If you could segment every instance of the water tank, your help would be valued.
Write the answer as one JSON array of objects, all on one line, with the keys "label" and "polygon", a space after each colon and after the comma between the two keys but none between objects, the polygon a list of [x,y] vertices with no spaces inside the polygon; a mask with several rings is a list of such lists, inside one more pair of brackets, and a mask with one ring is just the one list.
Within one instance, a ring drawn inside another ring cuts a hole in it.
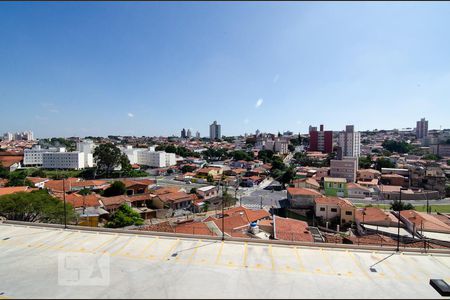
[{"label": "water tank", "polygon": [[251,232],[254,234],[258,234],[259,232],[259,226],[256,225],[251,227]]}]

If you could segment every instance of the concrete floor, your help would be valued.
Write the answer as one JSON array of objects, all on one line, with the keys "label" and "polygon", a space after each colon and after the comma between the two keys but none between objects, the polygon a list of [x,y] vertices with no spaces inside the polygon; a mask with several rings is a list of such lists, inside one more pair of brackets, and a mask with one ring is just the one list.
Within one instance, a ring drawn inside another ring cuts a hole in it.
[{"label": "concrete floor", "polygon": [[[90,232],[0,224],[0,296],[8,298],[362,298],[438,298],[442,297],[428,284],[430,278],[441,278],[450,283],[450,256],[404,253],[390,256],[390,252],[345,250],[324,248],[315,248],[191,239]],[[375,273],[368,268],[378,262]]]}]

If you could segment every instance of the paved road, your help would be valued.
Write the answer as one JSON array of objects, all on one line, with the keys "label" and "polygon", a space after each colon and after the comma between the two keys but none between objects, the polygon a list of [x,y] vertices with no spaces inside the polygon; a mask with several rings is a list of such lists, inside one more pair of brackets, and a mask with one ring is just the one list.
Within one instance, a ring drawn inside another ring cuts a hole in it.
[{"label": "paved road", "polygon": [[249,195],[243,196],[241,199],[243,205],[249,208],[257,209],[261,208],[261,202],[263,207],[267,209],[271,207],[280,207],[279,201],[287,198],[287,190],[279,191],[275,191],[260,189],[254,191]]},{"label": "paved road", "polygon": [[[394,200],[378,200],[366,199],[350,198],[346,198],[349,200],[353,203],[370,204],[389,204]],[[429,205],[437,205],[450,204],[450,198],[444,198],[446,199],[438,200],[429,200],[428,199]],[[426,205],[427,201],[425,200],[402,200],[402,202],[409,203],[413,205]]]}]

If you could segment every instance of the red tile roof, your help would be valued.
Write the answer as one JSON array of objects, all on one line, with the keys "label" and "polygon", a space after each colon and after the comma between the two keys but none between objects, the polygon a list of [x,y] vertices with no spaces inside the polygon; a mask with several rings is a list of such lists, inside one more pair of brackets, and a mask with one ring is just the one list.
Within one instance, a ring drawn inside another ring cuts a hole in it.
[{"label": "red tile roof", "polygon": [[274,216],[274,238],[280,240],[294,241],[313,242],[313,238],[311,233],[308,229],[308,224],[303,221],[293,219]]},{"label": "red tile roof", "polygon": [[319,192],[312,189],[306,188],[302,188],[288,187],[287,190],[287,192],[291,195],[295,196],[300,195],[306,195],[317,196],[321,196],[323,195]]},{"label": "red tile roof", "polygon": [[[74,208],[87,207],[99,207],[100,205],[99,200],[101,199],[95,194],[85,195],[85,196],[77,194],[78,193],[75,193],[71,194],[66,194],[66,199],[67,203],[70,203]],[[58,196],[59,199],[62,196]]]},{"label": "red tile roof", "polygon": [[0,196],[5,195],[11,194],[19,192],[30,192],[34,190],[36,190],[26,186],[15,186],[13,187],[4,187],[0,188]]}]

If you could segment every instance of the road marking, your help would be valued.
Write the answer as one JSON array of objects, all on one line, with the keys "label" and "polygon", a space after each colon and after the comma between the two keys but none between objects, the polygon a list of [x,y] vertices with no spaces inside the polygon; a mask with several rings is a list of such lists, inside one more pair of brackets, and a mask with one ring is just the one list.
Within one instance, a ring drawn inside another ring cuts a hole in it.
[{"label": "road marking", "polygon": [[136,236],[132,237],[128,237],[130,238],[117,250],[110,255],[113,256],[120,255],[118,254],[122,251],[138,237]]},{"label": "road marking", "polygon": [[[391,267],[389,263],[385,263],[385,261],[384,261],[379,264],[383,264],[387,266],[387,268],[388,268],[396,275],[393,277],[399,280],[403,279],[403,277],[399,275],[399,274],[395,269]],[[374,255],[374,256],[379,262],[381,259],[379,257]]]},{"label": "road marking", "polygon": [[[194,249],[192,253],[191,254],[188,259],[188,263],[190,263],[195,255],[198,249],[199,245],[202,241],[203,240],[199,240],[194,247]],[[178,257],[177,258],[178,260]]]},{"label": "road marking", "polygon": [[269,245],[269,253],[271,260],[271,268],[273,272],[275,269],[275,265],[272,249],[272,245]]},{"label": "road marking", "polygon": [[176,240],[166,252],[164,256],[163,256],[161,260],[168,260],[171,253],[176,247],[180,243],[180,239],[178,237]]},{"label": "road marking", "polygon": [[[98,231],[97,234],[90,234],[92,235],[88,237],[80,244],[82,245],[86,244],[86,242],[93,239],[94,238],[98,238]],[[78,251],[87,252],[84,250],[86,250],[83,246],[78,249],[77,249]]]},{"label": "road marking", "polygon": [[243,264],[242,266],[245,267],[247,267],[247,263],[248,249],[248,243],[246,242],[244,242],[244,249]]},{"label": "road marking", "polygon": [[222,252],[224,245],[224,241],[222,241],[221,244],[221,246],[219,250],[218,254],[216,258],[215,264],[219,264],[219,262]]},{"label": "road marking", "polygon": [[150,241],[149,242],[143,249],[139,254],[137,257],[139,258],[143,258],[145,256],[144,254],[159,238],[159,236],[155,237],[157,238],[154,238]]},{"label": "road marking", "polygon": [[[59,241],[54,245],[52,246],[53,245],[48,245],[45,247],[42,248],[45,249],[50,249],[54,250],[56,249],[60,249],[64,246],[62,246],[64,243],[61,243],[65,241],[74,234],[76,233],[74,232],[70,232],[65,238]],[[60,244],[61,246],[59,246]]]},{"label": "road marking", "polygon": [[306,270],[303,264],[300,256],[299,251],[297,247],[292,248],[294,249],[296,255],[297,261],[300,267],[300,269],[302,272],[306,272]]},{"label": "road marking", "polygon": [[331,273],[336,274],[336,272],[333,267],[328,258],[328,254],[325,254],[322,247],[321,249],[320,247],[320,252],[326,263],[330,268],[331,269]]},{"label": "road marking", "polygon": [[104,246],[106,246],[106,245],[111,243],[114,240],[118,239],[119,235],[118,234],[114,234],[116,235],[114,236],[110,239],[102,243],[98,246],[91,250],[92,252],[96,252],[96,251]]},{"label": "road marking", "polygon": [[361,270],[365,277],[370,278],[369,274],[368,273],[362,265],[360,261],[358,260],[354,254],[348,251],[346,251],[358,267]]}]

